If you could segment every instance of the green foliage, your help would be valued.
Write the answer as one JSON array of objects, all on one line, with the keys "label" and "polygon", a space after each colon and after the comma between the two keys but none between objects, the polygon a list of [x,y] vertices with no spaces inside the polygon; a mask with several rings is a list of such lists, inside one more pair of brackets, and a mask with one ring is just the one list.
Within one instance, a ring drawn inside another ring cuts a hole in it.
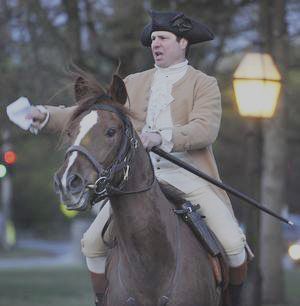
[{"label": "green foliage", "polygon": [[[16,150],[18,153],[18,161],[15,167],[13,177],[14,189],[13,210],[15,219],[18,225],[25,229],[34,228],[41,233],[55,232],[57,226],[65,222],[64,218],[59,210],[59,200],[53,191],[53,185],[52,178],[55,171],[58,166],[63,159],[62,152],[58,152],[55,146],[56,141],[54,137],[44,136],[40,136],[36,137],[24,135],[20,135],[19,140],[16,144]],[[53,222],[57,225],[53,229]]]},{"label": "green foliage", "polygon": [[287,294],[287,300],[291,303],[288,305],[293,306],[299,305],[300,299],[300,293],[299,288],[297,285],[300,281],[300,276],[299,267],[295,268],[297,269],[292,270],[285,274],[286,287],[287,289],[286,296]]}]

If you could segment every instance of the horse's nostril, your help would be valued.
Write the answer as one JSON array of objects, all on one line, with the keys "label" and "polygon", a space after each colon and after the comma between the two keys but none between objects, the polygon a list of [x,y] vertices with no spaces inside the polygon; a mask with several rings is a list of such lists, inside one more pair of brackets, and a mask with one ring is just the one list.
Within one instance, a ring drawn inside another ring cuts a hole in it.
[{"label": "horse's nostril", "polygon": [[72,193],[73,194],[80,193],[84,187],[84,183],[82,178],[79,175],[73,174],[67,178],[67,187],[68,191]]}]

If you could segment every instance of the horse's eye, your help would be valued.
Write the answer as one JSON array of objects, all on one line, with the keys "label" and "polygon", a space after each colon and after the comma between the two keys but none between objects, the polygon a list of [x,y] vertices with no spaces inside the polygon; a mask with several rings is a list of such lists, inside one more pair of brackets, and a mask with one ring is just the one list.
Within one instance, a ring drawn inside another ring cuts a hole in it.
[{"label": "horse's eye", "polygon": [[116,129],[114,128],[109,128],[106,132],[106,136],[111,137],[113,137],[115,135],[116,131]]}]

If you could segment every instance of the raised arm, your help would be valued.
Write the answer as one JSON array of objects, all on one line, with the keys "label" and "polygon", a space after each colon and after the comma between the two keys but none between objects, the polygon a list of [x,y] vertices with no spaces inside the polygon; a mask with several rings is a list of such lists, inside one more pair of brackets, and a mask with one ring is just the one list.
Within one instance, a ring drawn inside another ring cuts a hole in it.
[{"label": "raised arm", "polygon": [[30,112],[27,116],[28,119],[33,119],[33,123],[32,125],[35,131],[39,131],[41,130],[52,133],[56,133],[62,131],[65,125],[68,121],[73,112],[77,106],[68,107],[62,106],[33,106]]},{"label": "raised arm", "polygon": [[49,120],[45,127],[45,130],[51,132],[58,132],[62,131],[66,124],[69,120],[72,114],[77,107],[77,106],[66,107],[62,106],[54,107],[56,106],[46,106],[46,108],[49,112]]}]

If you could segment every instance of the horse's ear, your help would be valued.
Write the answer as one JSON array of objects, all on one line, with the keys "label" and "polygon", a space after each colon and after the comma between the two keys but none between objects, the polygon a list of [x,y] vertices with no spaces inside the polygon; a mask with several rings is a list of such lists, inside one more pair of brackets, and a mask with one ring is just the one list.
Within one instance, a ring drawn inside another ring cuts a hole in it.
[{"label": "horse's ear", "polygon": [[87,95],[89,89],[88,85],[86,81],[83,77],[80,76],[76,79],[74,87],[75,93],[75,98],[77,102]]},{"label": "horse's ear", "polygon": [[121,78],[117,75],[114,75],[113,78],[112,82],[109,89],[109,94],[112,96],[113,100],[123,105],[126,103],[127,97],[127,92],[125,84]]}]

